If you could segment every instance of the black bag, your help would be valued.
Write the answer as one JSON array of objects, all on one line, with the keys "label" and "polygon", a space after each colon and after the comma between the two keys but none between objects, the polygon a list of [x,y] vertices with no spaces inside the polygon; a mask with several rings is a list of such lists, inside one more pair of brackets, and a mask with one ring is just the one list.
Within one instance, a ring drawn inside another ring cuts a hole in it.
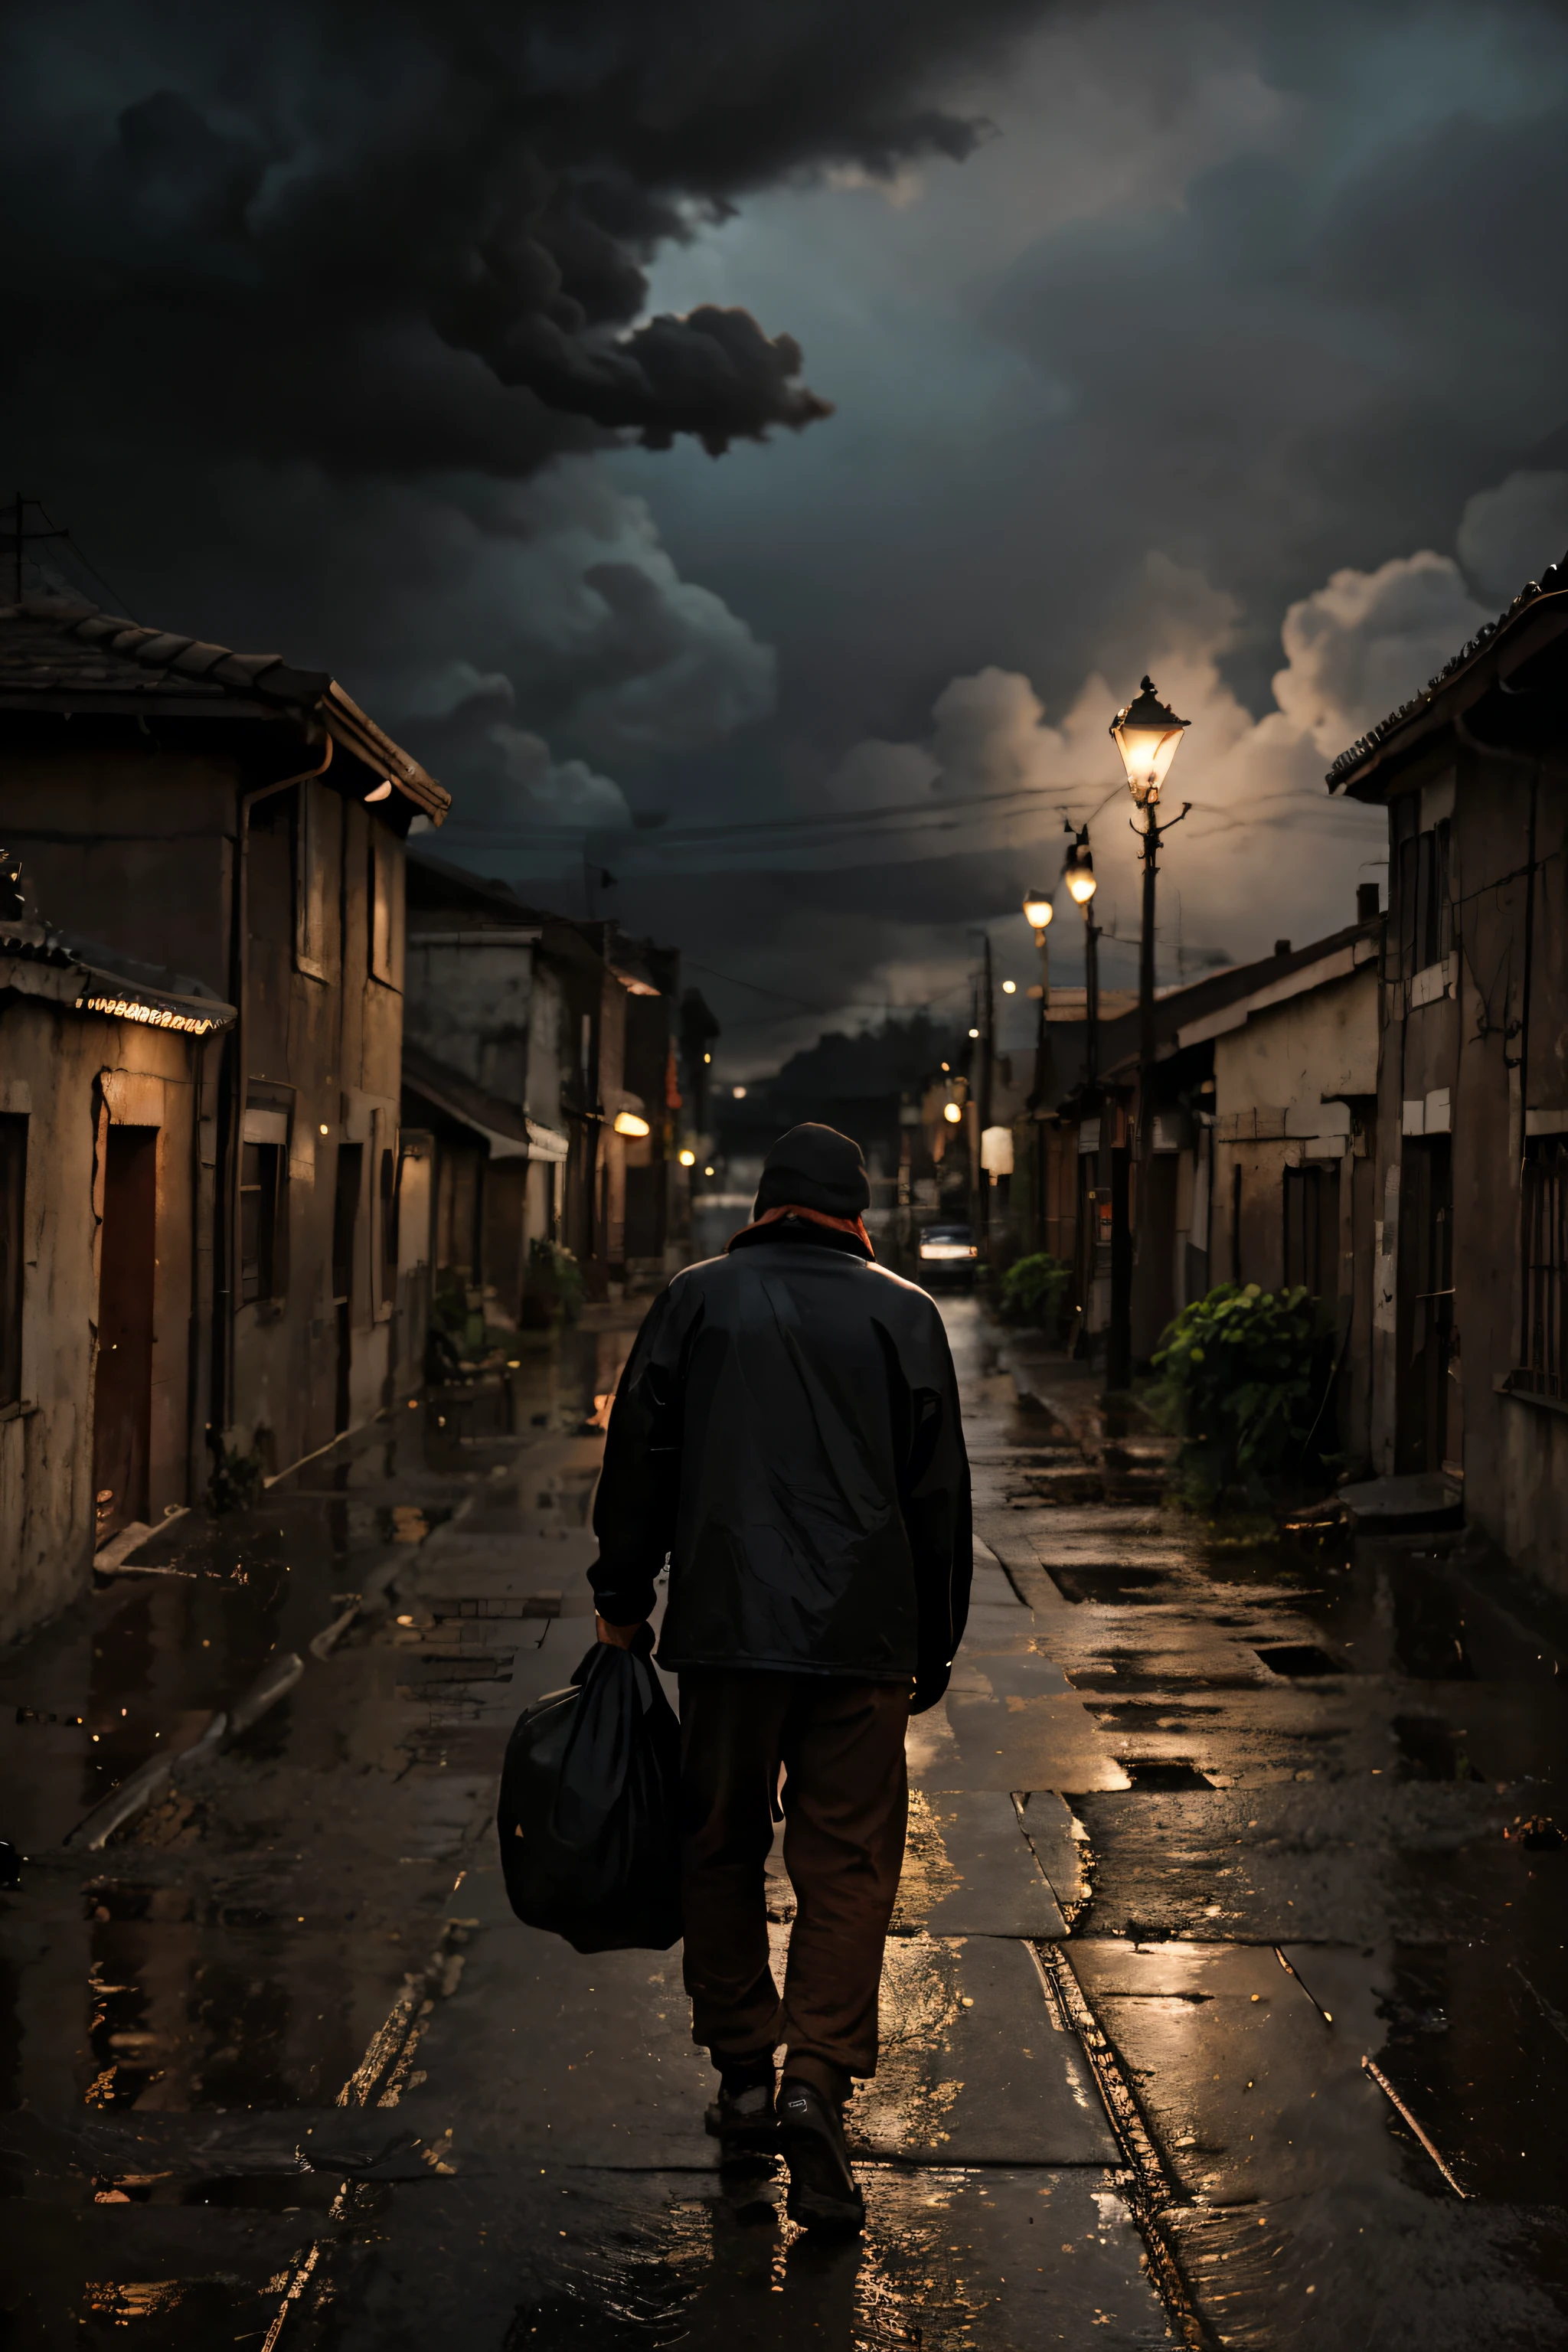
[{"label": "black bag", "polygon": [[521,1714],[510,1739],[501,1775],[497,1823],[502,1868],[511,1908],[527,1924],[561,1935],[583,1954],[624,1948],[668,1949],[681,1935],[679,1866],[679,1736],[678,1723],[651,1660],[652,1633],[642,1627],[631,1650],[596,1643],[580,1664],[569,1688],[546,1695]]}]

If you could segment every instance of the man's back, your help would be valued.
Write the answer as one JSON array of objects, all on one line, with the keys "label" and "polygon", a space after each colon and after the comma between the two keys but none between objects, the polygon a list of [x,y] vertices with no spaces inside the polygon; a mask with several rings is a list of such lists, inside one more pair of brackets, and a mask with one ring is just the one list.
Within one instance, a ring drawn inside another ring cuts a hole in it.
[{"label": "man's back", "polygon": [[646,1321],[616,1397],[595,1521],[602,1555],[595,1580],[602,1613],[645,1614],[644,1589],[669,1552],[670,1591],[660,1644],[660,1661],[670,1666],[750,1666],[891,1680],[918,1677],[921,1706],[940,1696],[966,1612],[970,1561],[967,1480],[952,1360],[939,1315],[927,1294],[805,1225],[756,1231],[743,1246],[677,1276]]},{"label": "man's back", "polygon": [[[678,1275],[644,1322],[612,1411],[595,1522],[602,1554],[592,1572],[602,1642],[638,1641],[666,1554],[671,1580],[658,1661],[680,1672],[684,1965],[696,2038],[712,2053],[721,2087],[708,2119],[731,2158],[782,2147],[790,2169],[789,2217],[809,2227],[860,2228],[865,2211],[844,2138],[842,2110],[854,2079],[875,2072],[881,1956],[905,1849],[908,1715],[941,1699],[965,1619],[972,1568],[969,1488],[953,1369],[940,1318],[927,1295],[877,1265],[863,1218],[871,1192],[859,1147],[835,1130],[806,1122],[778,1139],[764,1162],[752,1223],[731,1239],[726,1255]],[[764,1880],[783,1775],[784,1862],[797,1900],[782,2001],[773,1973]],[[787,2053],[775,2108],[773,2053]]]}]

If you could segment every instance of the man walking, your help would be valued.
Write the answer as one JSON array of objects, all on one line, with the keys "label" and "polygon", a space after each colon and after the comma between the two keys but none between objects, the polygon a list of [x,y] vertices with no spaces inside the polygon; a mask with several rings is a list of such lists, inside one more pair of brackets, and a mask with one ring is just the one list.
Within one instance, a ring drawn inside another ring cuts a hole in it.
[{"label": "man walking", "polygon": [[[875,2073],[881,1953],[901,1869],[907,1812],[906,1720],[942,1697],[965,1620],[972,1568],[969,1485],[954,1373],[941,1318],[928,1295],[877,1265],[862,1218],[870,1193],[859,1147],[832,1129],[806,1123],[784,1135],[768,1154],[751,1223],[718,1258],[679,1273],[647,1315],[612,1410],[594,1521],[601,1555],[591,1572],[601,1640],[627,1643],[650,1612],[666,1555],[671,1574],[658,1658],[680,1677],[685,1968],[696,2042],[709,2048],[721,2084],[710,2120],[728,2157],[782,2146],[789,2168],[788,2212],[802,2224],[858,2229],[865,2209],[847,2156],[841,2112],[856,2078]],[[783,1767],[784,1859],[798,1901],[782,2000],[770,1969],[763,1879]],[[775,2103],[773,2053],[786,2049]]]}]

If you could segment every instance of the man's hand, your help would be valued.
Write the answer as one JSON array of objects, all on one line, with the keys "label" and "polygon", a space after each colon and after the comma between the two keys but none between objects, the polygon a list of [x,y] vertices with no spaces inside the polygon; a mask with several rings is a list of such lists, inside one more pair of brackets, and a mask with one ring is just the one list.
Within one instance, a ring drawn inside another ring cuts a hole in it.
[{"label": "man's hand", "polygon": [[622,1626],[612,1625],[596,1613],[595,1623],[597,1638],[600,1643],[626,1649],[631,1647],[640,1628],[639,1624]]}]

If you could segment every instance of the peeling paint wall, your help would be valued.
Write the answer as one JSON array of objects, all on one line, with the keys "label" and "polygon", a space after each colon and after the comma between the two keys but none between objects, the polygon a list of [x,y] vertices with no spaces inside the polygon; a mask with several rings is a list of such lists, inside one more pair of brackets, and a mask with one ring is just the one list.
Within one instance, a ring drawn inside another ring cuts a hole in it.
[{"label": "peeling paint wall", "polygon": [[192,1499],[189,1379],[194,1261],[193,1174],[195,1162],[195,1069],[201,1048],[175,1034],[14,997],[0,1009],[0,1110],[27,1118],[21,1406],[0,1416],[0,1639],[9,1638],[66,1604],[89,1586],[94,1545],[93,1423],[103,1152],[109,1128],[114,1123],[157,1129],[149,1512],[153,1520]]}]

